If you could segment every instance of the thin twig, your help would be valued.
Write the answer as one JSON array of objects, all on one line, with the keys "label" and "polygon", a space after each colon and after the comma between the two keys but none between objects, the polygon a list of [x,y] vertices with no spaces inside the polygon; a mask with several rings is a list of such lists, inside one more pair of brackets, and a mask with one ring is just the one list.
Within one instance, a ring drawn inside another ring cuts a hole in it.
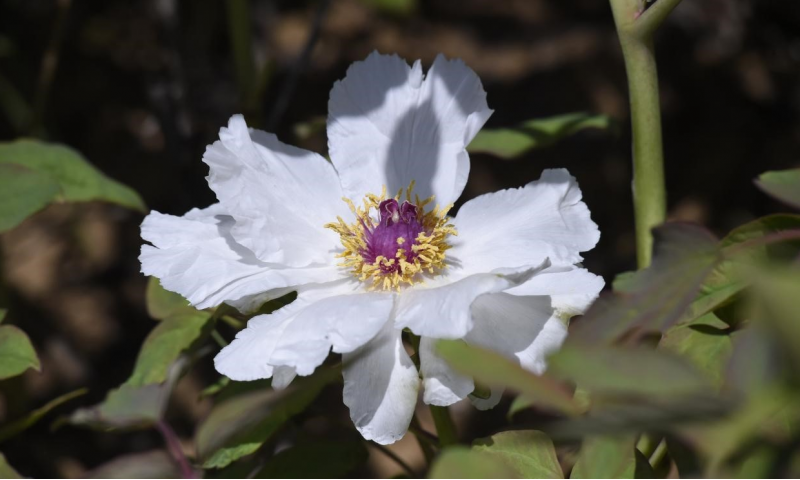
[{"label": "thin twig", "polygon": [[385,455],[391,459],[396,463],[404,470],[408,473],[411,478],[417,478],[419,475],[401,458],[399,456],[383,445],[372,442],[370,445],[374,447]]},{"label": "thin twig", "polygon": [[33,110],[30,128],[31,134],[35,136],[39,134],[43,124],[44,114],[58,64],[60,50],[64,38],[66,21],[68,12],[71,5],[71,0],[57,0],[58,11],[54,26],[52,35],[42,59],[40,72],[33,104]]},{"label": "thin twig", "polygon": [[317,9],[309,36],[301,53],[293,64],[288,76],[283,85],[268,119],[266,126],[268,131],[274,130],[288,106],[295,89],[299,77],[309,60],[314,47],[319,38],[322,26],[331,0],[321,0]]},{"label": "thin twig", "polygon": [[179,438],[177,436],[170,426],[163,420],[159,420],[156,424],[156,428],[161,434],[165,441],[169,453],[178,465],[180,469],[182,478],[187,479],[194,479],[198,477],[185,455],[181,446]]}]

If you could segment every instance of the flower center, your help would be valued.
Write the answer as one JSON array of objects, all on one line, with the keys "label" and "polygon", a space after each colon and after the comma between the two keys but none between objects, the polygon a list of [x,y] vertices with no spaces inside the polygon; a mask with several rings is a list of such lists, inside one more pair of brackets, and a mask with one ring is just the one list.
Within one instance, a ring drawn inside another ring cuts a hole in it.
[{"label": "flower center", "polygon": [[349,269],[356,278],[367,283],[369,289],[400,290],[402,285],[412,285],[423,281],[423,274],[434,275],[445,267],[445,251],[451,247],[446,241],[447,236],[458,234],[446,215],[452,205],[442,208],[436,207],[425,214],[424,209],[433,201],[434,196],[421,201],[417,195],[412,203],[413,182],[405,191],[405,200],[401,202],[403,195],[402,188],[394,198],[387,199],[385,186],[381,195],[368,194],[365,198],[362,206],[357,207],[348,199],[344,199],[358,220],[349,225],[339,216],[338,222],[324,225],[340,235],[344,251],[336,256],[345,259],[339,265]]}]

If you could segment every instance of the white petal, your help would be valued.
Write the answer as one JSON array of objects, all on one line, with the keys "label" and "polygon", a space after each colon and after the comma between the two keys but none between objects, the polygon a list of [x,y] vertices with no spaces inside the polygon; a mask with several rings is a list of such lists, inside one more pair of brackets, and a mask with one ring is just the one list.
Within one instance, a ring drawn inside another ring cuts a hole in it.
[{"label": "white petal", "polygon": [[236,242],[229,234],[234,222],[219,203],[205,209],[194,209],[181,218],[152,211],[146,218],[141,227],[142,237],[154,245],[143,245],[140,257],[143,273],[159,278],[163,287],[184,296],[193,305],[198,308],[214,307],[226,301],[237,307],[252,306],[239,303],[244,299],[257,294],[262,301],[285,294],[287,288],[308,283],[319,283],[331,281],[341,278],[341,271],[333,266],[293,269],[265,263],[257,259],[251,251]]},{"label": "white petal", "polygon": [[475,389],[473,379],[457,372],[445,361],[435,353],[435,345],[437,340],[422,336],[420,340],[420,368],[423,379],[423,400],[426,404],[440,406],[448,406],[465,398]]},{"label": "white petal", "polygon": [[398,295],[394,316],[397,328],[408,328],[414,333],[423,337],[456,339],[462,338],[472,329],[473,323],[470,308],[476,298],[489,293],[501,292],[525,282],[539,270],[550,265],[545,258],[541,265],[513,270],[499,270],[488,273],[482,273],[461,277],[456,274],[449,276],[441,276],[420,287],[407,290]]},{"label": "white petal", "polygon": [[491,388],[491,395],[487,398],[481,398],[471,395],[469,397],[470,401],[477,409],[482,411],[489,410],[495,407],[502,399],[503,394],[505,389],[500,387]]},{"label": "white petal", "polygon": [[280,339],[271,358],[271,363],[275,365],[289,365],[295,367],[299,375],[308,375],[323,362],[332,348],[335,353],[344,353],[351,352],[371,340],[389,319],[393,303],[393,294],[372,292],[342,295],[316,301],[300,312],[283,331]]},{"label": "white petal", "polygon": [[251,250],[262,261],[298,267],[314,263],[333,264],[335,260],[331,252],[339,246],[338,235],[323,226],[327,223],[335,222],[337,215],[346,215],[350,212],[341,200],[343,194],[334,167],[319,155],[281,143],[274,135],[255,130],[249,131],[242,116],[231,117],[228,127],[220,130],[220,140],[207,148],[203,160],[210,167],[209,184],[227,211],[237,220],[231,232],[236,241]]},{"label": "white petal", "polygon": [[551,304],[550,298],[545,296],[517,296],[504,293],[481,296],[473,304],[472,308],[475,325],[465,339],[468,343],[492,350],[518,361],[522,367],[534,373],[542,374],[546,367],[546,356],[560,348],[567,334],[566,324],[559,319]]},{"label": "white petal", "polygon": [[554,266],[544,270],[524,283],[505,292],[507,293],[520,296],[541,295],[549,295],[554,309],[562,316],[567,318],[577,315],[582,315],[597,298],[605,283],[602,277],[591,273],[586,269],[575,266]]},{"label": "white petal", "polygon": [[356,351],[343,355],[344,403],[349,407],[351,419],[364,438],[382,444],[393,443],[403,437],[407,430],[414,412],[420,383],[417,370],[404,348],[401,338],[402,332],[387,322],[381,332],[371,341]]},{"label": "white petal", "polygon": [[381,55],[374,51],[364,62],[356,62],[349,68],[345,79],[335,84],[330,94],[328,127],[329,149],[332,160],[341,177],[345,195],[357,202],[367,193],[379,193],[384,185],[393,193],[408,186],[412,179],[416,182],[415,190],[422,199],[434,194],[439,205],[453,203],[462,193],[469,171],[469,159],[465,148],[492,113],[487,106],[485,93],[477,75],[459,60],[449,60],[439,55],[424,80],[419,60],[412,68],[400,57]]},{"label": "white petal", "polygon": [[285,366],[278,366],[273,368],[273,373],[271,385],[274,389],[279,390],[285,389],[294,379],[297,375],[296,368]]},{"label": "white petal", "polygon": [[290,367],[300,375],[309,375],[323,362],[332,348],[337,352],[349,352],[361,346],[372,338],[388,320],[393,302],[392,295],[383,293],[354,293],[360,286],[347,282],[305,288],[300,291],[295,302],[271,314],[252,317],[245,329],[238,333],[236,339],[219,353],[215,359],[216,370],[234,380],[253,380],[272,376],[274,367],[284,366]]},{"label": "white petal", "polygon": [[582,261],[579,253],[592,249],[599,239],[599,231],[596,224],[591,220],[589,210],[581,200],[581,193],[576,181],[565,169],[544,171],[540,180],[533,182],[522,188],[499,191],[477,197],[462,206],[453,222],[458,232],[458,237],[453,237],[448,255],[461,265],[465,273],[487,272],[497,268],[540,264],[544,258],[549,258],[554,265],[570,265]]}]

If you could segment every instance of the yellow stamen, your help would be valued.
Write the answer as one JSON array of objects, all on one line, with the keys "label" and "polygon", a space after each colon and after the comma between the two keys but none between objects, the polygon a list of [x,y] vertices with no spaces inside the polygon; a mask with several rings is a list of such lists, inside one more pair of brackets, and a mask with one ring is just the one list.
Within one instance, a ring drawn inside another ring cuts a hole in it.
[{"label": "yellow stamen", "polygon": [[[413,259],[409,261],[409,249],[401,248],[396,251],[396,258],[388,259],[383,256],[377,256],[372,263],[368,263],[361,253],[367,249],[367,243],[364,232],[365,228],[372,230],[377,226],[371,215],[372,210],[377,211],[381,202],[386,200],[386,187],[384,186],[380,195],[369,194],[364,198],[363,206],[357,206],[349,199],[343,198],[356,217],[356,222],[348,224],[339,216],[337,221],[324,226],[339,234],[344,250],[336,256],[344,260],[338,265],[350,270],[353,276],[367,283],[370,290],[399,290],[405,285],[412,285],[423,282],[423,272],[433,275],[446,268],[445,257],[450,246],[446,240],[449,235],[458,235],[447,214],[453,205],[440,208],[437,204],[431,211],[424,213],[424,207],[434,202],[433,196],[423,200],[414,194],[417,208],[417,219],[423,229],[411,243],[410,252],[414,254]],[[412,200],[413,180],[407,189],[400,189],[394,198],[399,201],[405,195],[406,202]],[[396,271],[384,272],[381,267],[391,267],[396,264],[400,267]],[[398,245],[404,245],[409,240],[399,236],[396,241]]]}]

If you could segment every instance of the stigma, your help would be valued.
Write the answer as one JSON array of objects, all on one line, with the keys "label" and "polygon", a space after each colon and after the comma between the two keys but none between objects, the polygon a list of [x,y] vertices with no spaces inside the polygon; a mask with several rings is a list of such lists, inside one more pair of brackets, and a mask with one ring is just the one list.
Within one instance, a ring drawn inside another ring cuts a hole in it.
[{"label": "stigma", "polygon": [[395,197],[386,199],[386,189],[379,195],[369,194],[364,198],[363,205],[357,206],[348,199],[344,199],[357,219],[349,224],[339,217],[336,222],[324,225],[339,234],[344,250],[336,256],[344,260],[338,265],[347,269],[371,290],[400,290],[405,286],[424,282],[425,276],[435,276],[446,267],[446,252],[450,247],[446,238],[458,234],[446,215],[452,205],[442,208],[436,206],[425,213],[425,208],[433,202],[434,196],[421,201],[417,195],[412,202],[413,182],[406,190],[401,189]]}]

